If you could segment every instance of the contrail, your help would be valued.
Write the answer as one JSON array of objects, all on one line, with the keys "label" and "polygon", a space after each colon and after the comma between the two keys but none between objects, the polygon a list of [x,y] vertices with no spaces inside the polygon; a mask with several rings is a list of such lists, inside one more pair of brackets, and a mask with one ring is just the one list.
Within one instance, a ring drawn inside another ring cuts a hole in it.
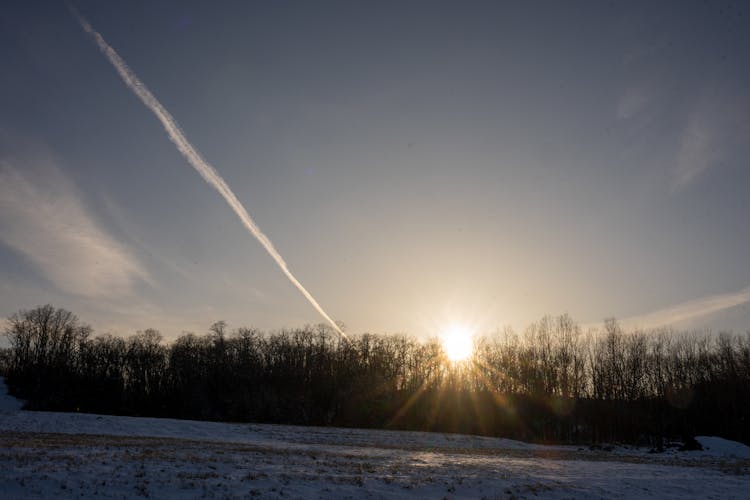
[{"label": "contrail", "polygon": [[124,82],[156,117],[162,124],[170,139],[192,167],[201,175],[205,181],[217,190],[234,211],[244,225],[266,250],[289,280],[328,323],[346,340],[349,339],[340,328],[291,272],[286,263],[267,236],[262,232],[233,192],[211,164],[203,159],[197,149],[188,141],[175,120],[111,46],[103,38],[73,7],[69,5],[71,11],[85,32],[92,36],[101,51],[115,68]]}]

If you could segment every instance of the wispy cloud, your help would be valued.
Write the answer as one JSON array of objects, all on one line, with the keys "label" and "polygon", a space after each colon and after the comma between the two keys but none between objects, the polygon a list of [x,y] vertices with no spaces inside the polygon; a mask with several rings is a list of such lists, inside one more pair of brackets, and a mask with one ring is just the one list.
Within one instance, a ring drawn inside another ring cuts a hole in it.
[{"label": "wispy cloud", "polygon": [[87,210],[72,183],[53,165],[18,168],[12,161],[0,159],[0,241],[23,256],[61,291],[92,298],[114,297],[128,294],[139,281],[149,281],[149,275],[132,253],[104,230]]},{"label": "wispy cloud", "polygon": [[634,85],[626,90],[626,91],[621,97],[617,104],[616,113],[616,117],[622,120],[631,119],[643,111],[650,103],[654,93],[645,85],[636,86]]},{"label": "wispy cloud", "polygon": [[701,113],[695,113],[689,120],[682,137],[675,168],[672,179],[672,191],[678,191],[684,188],[699,175],[720,162],[722,156],[722,152],[716,143],[718,139],[718,128],[711,118]]},{"label": "wispy cloud", "polygon": [[674,325],[715,313],[750,302],[750,286],[737,292],[714,295],[693,300],[643,315],[625,319],[621,322],[629,326],[644,328],[654,328],[662,326]]},{"label": "wispy cloud", "polygon": [[126,85],[156,117],[164,128],[169,138],[187,161],[209,185],[216,189],[235,213],[246,228],[260,243],[290,282],[294,285],[313,307],[343,338],[348,338],[312,295],[291,272],[288,266],[267,235],[263,233],[234,193],[212,165],[205,161],[198,151],[183,133],[176,121],[112,47],[104,39],[73,7],[69,5],[71,11],[85,32],[93,38],[100,50],[110,62]]},{"label": "wispy cloud", "polygon": [[724,162],[728,161],[750,142],[750,121],[748,117],[749,106],[746,98],[742,94],[725,89],[714,89],[698,99],[691,112],[682,133],[671,178],[671,190],[674,192],[682,190],[710,169],[719,166]]}]

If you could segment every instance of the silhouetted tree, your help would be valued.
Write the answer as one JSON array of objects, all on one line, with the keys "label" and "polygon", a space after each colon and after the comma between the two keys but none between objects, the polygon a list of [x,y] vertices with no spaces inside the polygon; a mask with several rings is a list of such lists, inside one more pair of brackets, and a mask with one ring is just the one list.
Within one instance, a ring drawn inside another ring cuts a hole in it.
[{"label": "silhouetted tree", "polygon": [[351,341],[343,341],[329,325],[317,325],[267,334],[251,328],[230,329],[224,321],[215,322],[204,335],[186,334],[165,345],[158,330],[148,329],[126,339],[110,335],[96,336],[71,313],[48,305],[12,314],[4,330],[11,348],[0,352],[0,373],[4,373],[12,393],[27,399],[29,408],[221,420],[398,428],[488,434],[543,441],[627,441],[662,446],[665,439],[689,437],[697,433],[714,434],[750,442],[750,335],[680,333],[665,329],[625,331],[615,319],[606,319],[602,329],[584,333],[569,315],[542,317],[519,336],[510,328],[476,339],[474,355],[462,364],[449,362],[438,339],[419,340],[403,335],[350,335]]}]

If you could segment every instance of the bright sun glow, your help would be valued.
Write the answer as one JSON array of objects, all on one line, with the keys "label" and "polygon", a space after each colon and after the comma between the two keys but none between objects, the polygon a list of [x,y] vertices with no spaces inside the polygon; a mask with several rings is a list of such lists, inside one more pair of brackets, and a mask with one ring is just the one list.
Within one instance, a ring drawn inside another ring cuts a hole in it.
[{"label": "bright sun glow", "polygon": [[450,360],[454,362],[462,361],[470,357],[473,351],[473,338],[471,330],[465,326],[455,325],[444,330],[441,336],[441,341],[443,349]]}]

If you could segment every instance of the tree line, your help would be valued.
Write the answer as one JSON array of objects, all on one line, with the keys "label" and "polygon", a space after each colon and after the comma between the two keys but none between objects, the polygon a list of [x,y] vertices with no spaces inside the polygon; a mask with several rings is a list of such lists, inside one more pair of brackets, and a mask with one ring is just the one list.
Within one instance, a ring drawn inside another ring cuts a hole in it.
[{"label": "tree line", "polygon": [[662,447],[666,441],[704,434],[715,435],[750,443],[750,331],[743,335],[676,332],[668,329],[625,331],[615,319],[606,320],[602,328],[586,332],[568,315],[546,316],[518,334],[509,329],[475,339],[473,357],[461,363],[449,362],[438,339],[420,340],[404,335],[358,335],[344,341],[325,324],[269,333],[250,328],[229,329],[224,322],[214,323],[205,335],[184,334],[167,345],[157,330],[149,329],[127,338],[95,334],[71,312],[48,305],[12,314],[4,330],[11,347],[0,353],[0,366],[11,393],[27,401],[27,409],[311,425],[327,425],[474,433],[545,442],[621,442]]}]

